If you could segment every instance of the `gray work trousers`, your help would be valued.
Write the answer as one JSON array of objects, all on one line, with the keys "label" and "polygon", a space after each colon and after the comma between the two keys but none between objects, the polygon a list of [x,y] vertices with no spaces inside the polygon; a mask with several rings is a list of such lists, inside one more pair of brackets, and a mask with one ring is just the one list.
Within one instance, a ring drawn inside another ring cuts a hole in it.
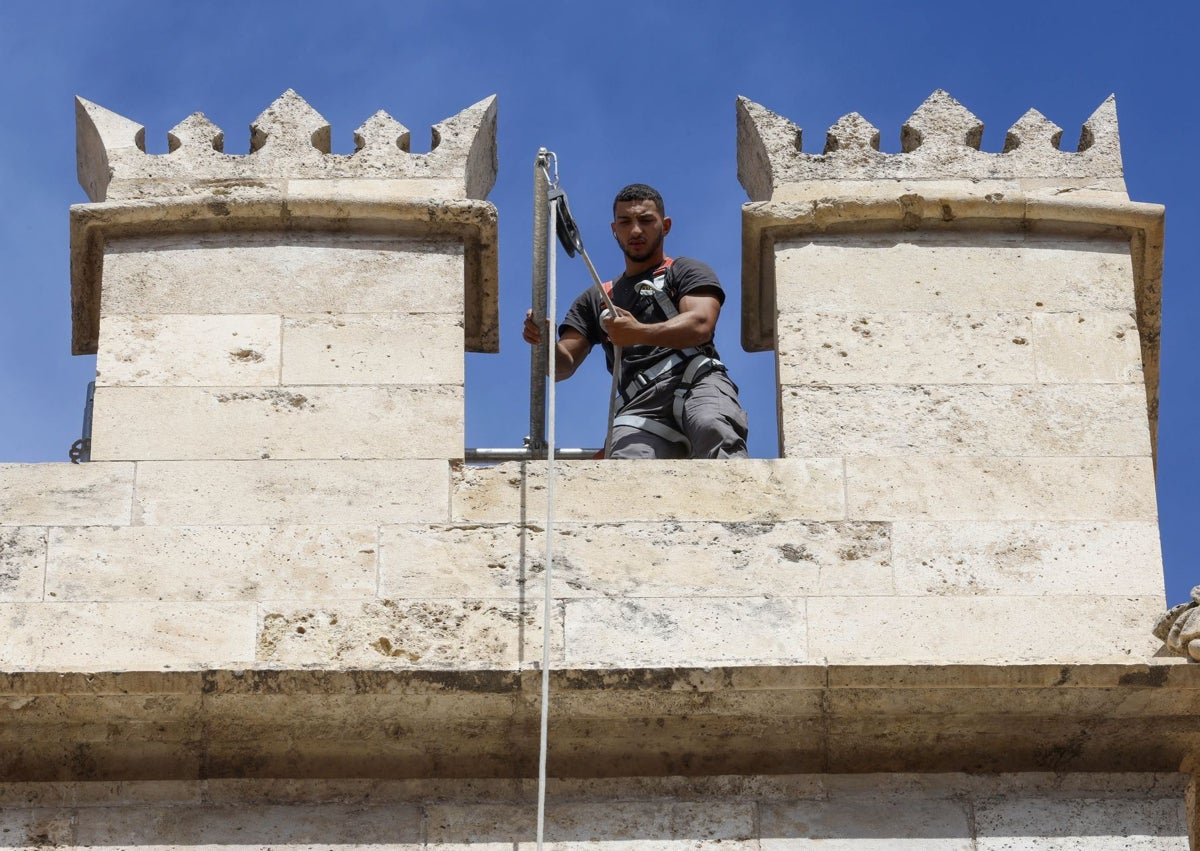
[{"label": "gray work trousers", "polygon": [[737,388],[723,371],[712,371],[695,382],[684,403],[681,422],[676,422],[673,412],[674,392],[680,381],[680,375],[667,376],[643,388],[618,410],[617,416],[632,415],[658,421],[683,433],[691,443],[690,454],[685,445],[629,425],[614,425],[609,458],[617,459],[742,458],[747,457],[746,440],[748,429],[748,418],[739,401]]}]

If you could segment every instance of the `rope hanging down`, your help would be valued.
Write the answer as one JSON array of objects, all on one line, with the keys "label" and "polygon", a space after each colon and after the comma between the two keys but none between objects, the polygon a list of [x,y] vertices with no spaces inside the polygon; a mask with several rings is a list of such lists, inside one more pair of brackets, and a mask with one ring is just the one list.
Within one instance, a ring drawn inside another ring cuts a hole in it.
[{"label": "rope hanging down", "polygon": [[[541,851],[544,839],[550,676],[550,654],[554,517],[555,457],[555,393],[556,349],[551,334],[543,334],[542,344],[535,348],[531,381],[531,409],[537,409],[536,401],[545,390],[545,440],[541,440],[542,419],[531,410],[531,449],[546,449],[547,504],[545,530],[546,542],[543,607],[541,701],[536,848]],[[578,227],[570,213],[566,195],[558,185],[557,156],[542,147],[535,161],[534,188],[534,284],[533,307],[535,316],[556,316],[556,255],[549,235],[554,233],[569,257],[581,254],[609,313],[616,314],[615,307],[585,249]],[[614,347],[613,380],[605,443],[605,455],[610,454],[612,425],[618,393],[621,359],[621,348]]]}]

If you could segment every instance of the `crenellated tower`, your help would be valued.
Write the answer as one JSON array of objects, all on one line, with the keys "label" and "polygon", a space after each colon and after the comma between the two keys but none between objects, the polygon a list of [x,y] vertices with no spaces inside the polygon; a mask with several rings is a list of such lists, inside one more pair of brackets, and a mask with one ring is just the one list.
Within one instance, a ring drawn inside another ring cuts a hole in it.
[{"label": "crenellated tower", "polygon": [[1181,848],[1195,814],[1200,668],[1164,653],[1151,631],[1164,606],[1153,469],[1163,208],[1128,200],[1112,99],[1085,122],[1078,152],[1059,150],[1061,130],[1034,110],[1011,127],[1003,153],[980,152],[981,123],[947,93],[935,91],[901,129],[901,153],[881,153],[878,130],[856,113],[836,122],[821,154],[804,153],[796,125],[745,98],[737,102],[738,175],[751,200],[743,208],[743,346],[777,353],[781,458],[728,461],[560,461],[555,480],[553,587],[544,600],[546,464],[463,463],[464,352],[497,350],[495,209],[484,200],[496,175],[494,98],[434,126],[431,152],[410,154],[406,128],[379,112],[357,129],[354,154],[332,155],[328,123],[290,91],[252,123],[250,154],[225,155],[221,130],[197,113],[172,129],[168,154],[147,155],[137,123],[78,100],[79,179],[93,201],[70,211],[75,351],[98,353],[91,463],[0,466],[0,825],[15,846],[510,848],[534,838],[542,641],[550,646],[548,837],[550,843],[603,842],[637,850],[664,846],[1008,848],[1016,841],[1116,849],[1135,836],[1154,848]]}]

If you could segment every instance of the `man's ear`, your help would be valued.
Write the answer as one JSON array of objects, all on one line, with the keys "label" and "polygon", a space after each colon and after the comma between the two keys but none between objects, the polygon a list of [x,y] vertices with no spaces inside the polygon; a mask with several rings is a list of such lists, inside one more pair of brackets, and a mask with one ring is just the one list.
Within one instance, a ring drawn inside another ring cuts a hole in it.
[{"label": "man's ear", "polygon": [[669,217],[663,217],[663,236],[669,234],[672,224],[672,219]]}]

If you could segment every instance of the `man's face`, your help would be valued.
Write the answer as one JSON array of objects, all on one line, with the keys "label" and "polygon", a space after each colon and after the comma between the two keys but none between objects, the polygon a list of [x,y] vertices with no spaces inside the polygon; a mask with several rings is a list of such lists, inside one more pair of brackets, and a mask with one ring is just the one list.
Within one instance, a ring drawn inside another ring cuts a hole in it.
[{"label": "man's face", "polygon": [[613,233],[626,256],[634,262],[643,262],[652,258],[660,251],[664,236],[669,233],[671,226],[671,219],[663,216],[654,201],[650,200],[616,202],[614,221],[611,226]]}]

